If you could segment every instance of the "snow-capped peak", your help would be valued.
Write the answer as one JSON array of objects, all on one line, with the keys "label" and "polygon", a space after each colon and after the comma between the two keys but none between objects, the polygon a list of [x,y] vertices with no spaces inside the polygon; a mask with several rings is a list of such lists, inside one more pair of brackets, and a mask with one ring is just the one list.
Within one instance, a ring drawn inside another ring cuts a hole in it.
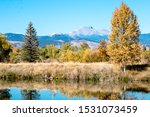
[{"label": "snow-capped peak", "polygon": [[64,35],[64,34],[60,32],[58,33],[50,33],[49,36],[60,35]]},{"label": "snow-capped peak", "polygon": [[109,31],[105,29],[103,29],[99,31],[100,35],[108,35],[109,33]]},{"label": "snow-capped peak", "polygon": [[83,27],[77,30],[73,31],[69,33],[70,36],[74,36],[87,35],[87,36],[92,35],[108,35],[108,31],[103,29],[103,30],[98,31],[98,30],[95,29],[91,26],[87,27],[86,25],[85,27]]}]

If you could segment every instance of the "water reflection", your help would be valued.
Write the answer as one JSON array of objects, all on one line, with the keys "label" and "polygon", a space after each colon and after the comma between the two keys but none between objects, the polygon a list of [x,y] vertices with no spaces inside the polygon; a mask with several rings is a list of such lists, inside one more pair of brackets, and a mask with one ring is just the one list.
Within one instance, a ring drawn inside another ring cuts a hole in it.
[{"label": "water reflection", "polygon": [[39,100],[40,99],[39,96],[40,96],[39,91],[35,90],[21,90],[22,99],[25,100]]},{"label": "water reflection", "polygon": [[11,96],[10,91],[10,89],[0,89],[0,100],[10,100]]},{"label": "water reflection", "polygon": [[122,84],[118,84],[115,82],[111,83],[107,82],[99,82],[95,84],[96,83],[88,82],[75,82],[71,81],[59,82],[53,82],[49,83],[43,82],[11,82],[11,83],[0,81],[0,100],[83,100],[88,99],[93,100],[97,99],[101,100],[105,99],[106,100],[135,100],[139,99],[146,100],[150,100],[150,85],[147,83],[136,83]]}]

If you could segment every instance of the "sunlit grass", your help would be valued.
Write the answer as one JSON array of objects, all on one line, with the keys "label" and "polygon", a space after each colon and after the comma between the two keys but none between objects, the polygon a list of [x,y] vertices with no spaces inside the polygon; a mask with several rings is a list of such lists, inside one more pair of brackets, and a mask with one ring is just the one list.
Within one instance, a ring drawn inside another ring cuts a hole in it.
[{"label": "sunlit grass", "polygon": [[76,79],[91,79],[96,75],[99,77],[108,76],[114,72],[118,71],[117,70],[116,66],[112,65],[114,64],[102,63],[76,63],[70,62],[64,63],[60,63],[54,62],[56,63],[25,63],[11,64],[7,64],[1,63],[0,66],[0,70],[1,74],[13,73],[19,75],[31,75],[35,76],[38,75],[45,76],[43,75],[51,76],[55,78],[59,78],[65,79],[63,78]]},{"label": "sunlit grass", "polygon": [[146,80],[150,81],[150,68],[145,69],[147,70],[139,71],[132,71],[134,70],[129,71],[129,69],[126,73],[122,73],[118,65],[112,64],[106,62],[94,63],[81,63],[67,62],[65,63],[53,62],[51,63],[20,63],[14,64],[4,63],[0,63],[0,78],[6,80],[12,80],[16,77],[17,80],[22,79],[30,80],[31,79],[36,79],[38,80],[43,78],[46,76],[51,77],[56,80],[62,80],[73,79],[80,80],[84,79],[88,80],[99,81],[107,80],[109,81],[113,80],[118,79],[124,82],[128,82],[128,80]]}]

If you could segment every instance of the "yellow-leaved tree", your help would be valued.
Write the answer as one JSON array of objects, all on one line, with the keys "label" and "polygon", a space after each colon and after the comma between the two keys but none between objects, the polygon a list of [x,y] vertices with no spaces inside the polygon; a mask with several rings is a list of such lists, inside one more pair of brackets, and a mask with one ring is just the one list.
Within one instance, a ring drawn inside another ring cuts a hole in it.
[{"label": "yellow-leaved tree", "polygon": [[11,47],[10,43],[6,40],[6,37],[2,34],[0,32],[0,62],[8,61],[9,57],[9,53],[11,52]]},{"label": "yellow-leaved tree", "polygon": [[110,58],[113,62],[118,63],[120,63],[122,67],[124,72],[126,72],[126,67],[128,64],[132,64],[136,62],[140,59],[140,50],[139,39],[140,31],[138,23],[138,19],[137,19],[136,15],[134,15],[133,11],[124,3],[122,3],[120,7],[116,9],[113,15],[111,22],[111,33],[109,36],[109,38],[107,50],[108,54],[111,58]]},{"label": "yellow-leaved tree", "polygon": [[109,57],[107,53],[107,47],[106,49],[107,45],[107,44],[104,40],[100,40],[100,43],[98,47],[99,61],[104,62],[109,60]]}]

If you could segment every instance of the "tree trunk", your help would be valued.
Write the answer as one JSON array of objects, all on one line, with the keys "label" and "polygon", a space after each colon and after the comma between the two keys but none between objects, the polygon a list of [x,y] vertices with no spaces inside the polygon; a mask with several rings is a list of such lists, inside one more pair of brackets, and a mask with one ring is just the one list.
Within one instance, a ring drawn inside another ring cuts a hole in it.
[{"label": "tree trunk", "polygon": [[125,74],[126,70],[126,65],[123,65],[123,71]]},{"label": "tree trunk", "polygon": [[125,74],[126,70],[126,64],[121,63],[123,64],[121,65],[122,67],[121,71],[122,69],[122,73],[123,71]]}]

